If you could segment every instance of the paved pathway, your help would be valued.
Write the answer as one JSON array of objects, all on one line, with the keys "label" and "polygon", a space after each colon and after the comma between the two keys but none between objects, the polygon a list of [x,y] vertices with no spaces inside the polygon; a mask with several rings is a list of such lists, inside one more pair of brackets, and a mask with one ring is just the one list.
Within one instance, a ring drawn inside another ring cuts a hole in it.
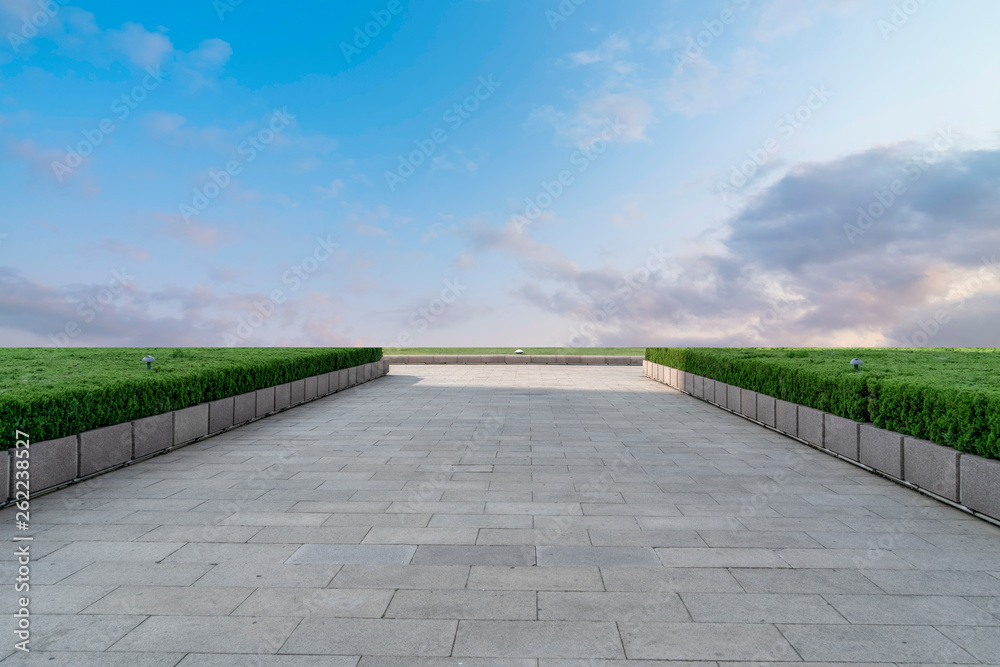
[{"label": "paved pathway", "polygon": [[[4,662],[83,666],[347,666],[500,665],[552,667],[662,664],[650,661],[881,663],[1000,663],[1000,529],[645,378],[633,367],[398,366],[386,377],[32,502],[31,654],[14,653]],[[12,508],[1,515],[6,608],[15,610]]]}]

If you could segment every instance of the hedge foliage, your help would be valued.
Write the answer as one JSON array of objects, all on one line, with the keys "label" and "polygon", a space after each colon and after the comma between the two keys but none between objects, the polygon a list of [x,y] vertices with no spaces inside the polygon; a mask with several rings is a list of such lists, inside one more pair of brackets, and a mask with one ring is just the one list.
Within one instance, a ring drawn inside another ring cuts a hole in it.
[{"label": "hedge foliage", "polygon": [[[18,429],[28,434],[32,442],[62,437],[95,428],[125,422],[320,374],[373,362],[382,358],[381,348],[170,348],[148,349],[118,348],[0,348],[0,450],[10,448],[15,441],[14,431]],[[148,353],[157,359],[148,372],[141,360]]]},{"label": "hedge foliage", "polygon": [[[647,348],[645,359],[770,396],[937,443],[988,458],[1000,458],[1000,349],[994,348],[662,348]],[[855,372],[848,362],[856,356],[866,362]]]}]

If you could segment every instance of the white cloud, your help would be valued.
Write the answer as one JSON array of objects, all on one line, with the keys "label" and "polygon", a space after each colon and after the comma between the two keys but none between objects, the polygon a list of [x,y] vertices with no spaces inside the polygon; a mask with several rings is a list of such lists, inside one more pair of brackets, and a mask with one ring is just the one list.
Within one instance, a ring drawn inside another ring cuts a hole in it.
[{"label": "white cloud", "polygon": [[133,23],[127,23],[119,30],[110,30],[106,31],[107,40],[113,49],[124,54],[136,65],[143,68],[160,66],[174,52],[174,48],[169,38],[160,33],[148,31],[141,25]]},{"label": "white cloud", "polygon": [[762,12],[756,25],[751,32],[751,36],[758,41],[769,42],[779,38],[793,35],[801,31],[812,27],[818,23],[829,13],[845,14],[857,8],[859,4],[857,0],[812,0],[806,3],[799,0],[772,0]]},{"label": "white cloud", "polygon": [[714,113],[736,102],[757,89],[764,74],[760,56],[753,50],[742,48],[735,50],[728,65],[718,65],[703,57],[696,58],[679,73],[675,73],[666,83],[663,99],[671,111],[692,117],[707,113]]},{"label": "white cloud", "polygon": [[344,182],[340,179],[335,179],[327,186],[314,186],[315,191],[325,196],[333,198],[338,196],[340,192],[345,186]]}]

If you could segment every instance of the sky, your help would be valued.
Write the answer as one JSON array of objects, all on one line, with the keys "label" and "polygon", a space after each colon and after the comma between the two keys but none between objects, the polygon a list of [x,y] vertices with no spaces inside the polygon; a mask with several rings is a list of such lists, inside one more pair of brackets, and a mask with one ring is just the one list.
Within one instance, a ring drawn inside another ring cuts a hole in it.
[{"label": "sky", "polygon": [[1000,346],[1000,41],[1000,4],[992,0],[629,0],[377,0],[293,3],[279,10],[252,0],[146,3],[0,0],[0,344],[7,346],[671,346]]}]

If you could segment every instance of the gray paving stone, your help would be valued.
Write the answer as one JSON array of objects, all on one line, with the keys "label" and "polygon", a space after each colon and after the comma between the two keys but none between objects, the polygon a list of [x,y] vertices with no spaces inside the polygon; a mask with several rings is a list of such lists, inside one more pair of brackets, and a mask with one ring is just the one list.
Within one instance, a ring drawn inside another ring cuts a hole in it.
[{"label": "gray paving stone", "polygon": [[404,565],[409,563],[417,548],[413,545],[375,545],[303,544],[286,562],[290,564],[397,564]]},{"label": "gray paving stone", "polygon": [[537,616],[536,594],[532,591],[504,591],[450,590],[402,590],[396,591],[385,614],[386,618],[411,618],[477,620],[535,620]]},{"label": "gray paving stone", "polygon": [[823,596],[849,623],[861,625],[923,625],[928,626],[961,625],[1000,626],[1000,617],[991,614],[963,598],[958,596],[932,595],[828,595]]},{"label": "gray paving stone", "polygon": [[[5,665],[32,664],[42,664],[54,667],[175,667],[184,656],[184,653],[154,653],[150,652],[111,654],[105,652],[57,651],[41,651],[33,648],[29,653],[17,651],[1,662]],[[191,667],[186,662],[184,667]]]},{"label": "gray paving stone", "polygon": [[93,614],[118,614],[160,616],[225,616],[231,613],[253,592],[253,588],[221,588],[170,586],[121,586],[87,607],[82,613]]},{"label": "gray paving stone", "polygon": [[87,614],[65,615],[54,615],[32,614],[31,619],[31,652],[58,651],[71,651],[96,652],[106,650],[145,620],[143,616],[117,615],[91,615]]},{"label": "gray paving stone", "polygon": [[409,656],[447,656],[451,654],[458,621],[411,619],[353,619],[305,618],[280,649],[281,654],[297,654]]},{"label": "gray paving stone", "polygon": [[330,585],[337,588],[444,589],[465,588],[470,572],[470,566],[455,566],[345,565],[339,572]]},{"label": "gray paving stone", "polygon": [[600,571],[595,567],[523,567],[473,566],[468,579],[468,588],[486,590],[553,590],[572,591],[605,590]]},{"label": "gray paving stone", "polygon": [[111,647],[111,651],[132,651],[235,653],[249,654],[262,653],[273,653],[279,649],[299,623],[299,618],[211,616],[151,616]]},{"label": "gray paving stone", "polygon": [[255,655],[251,658],[245,655],[237,655],[194,653],[188,653],[176,667],[246,667],[249,663],[256,667],[356,667],[358,660],[358,656],[316,656],[284,655]]},{"label": "gray paving stone", "polygon": [[639,623],[622,627],[621,637],[628,660],[712,660],[741,661],[799,661],[799,656],[774,625],[767,624],[737,624],[715,623],[707,624],[685,623]]},{"label": "gray paving stone", "polygon": [[453,653],[456,657],[478,657],[509,658],[532,657],[625,658],[618,631],[614,623],[606,622],[494,621],[460,621]]},{"label": "gray paving stone", "polygon": [[695,623],[741,623],[746,624],[769,623],[819,623],[834,624],[847,622],[829,602],[819,595],[781,594],[729,594],[681,593],[683,602]]},{"label": "gray paving stone", "polygon": [[384,614],[393,596],[393,590],[361,589],[285,588],[258,588],[230,614],[236,616],[265,616],[326,617],[379,618]]},{"label": "gray paving stone", "polygon": [[600,566],[617,567],[656,567],[662,565],[652,547],[596,547],[574,546],[539,546],[535,549],[538,566],[549,567],[553,566],[576,567]]},{"label": "gray paving stone", "polygon": [[414,565],[482,565],[531,566],[536,564],[535,548],[527,545],[507,546],[457,546],[419,545],[410,563]]},{"label": "gray paving stone", "polygon": [[539,620],[576,621],[610,621],[634,623],[639,622],[677,622],[690,620],[689,613],[676,593],[600,592],[543,592],[538,592],[538,616]]},{"label": "gray paving stone", "polygon": [[729,570],[732,575],[746,591],[751,593],[800,594],[848,593],[877,594],[883,591],[858,572],[847,570],[821,569],[733,569]]},{"label": "gray paving stone", "polygon": [[804,660],[815,662],[857,662],[934,663],[975,663],[976,659],[934,628],[923,626],[821,625],[780,625],[782,633]]}]

